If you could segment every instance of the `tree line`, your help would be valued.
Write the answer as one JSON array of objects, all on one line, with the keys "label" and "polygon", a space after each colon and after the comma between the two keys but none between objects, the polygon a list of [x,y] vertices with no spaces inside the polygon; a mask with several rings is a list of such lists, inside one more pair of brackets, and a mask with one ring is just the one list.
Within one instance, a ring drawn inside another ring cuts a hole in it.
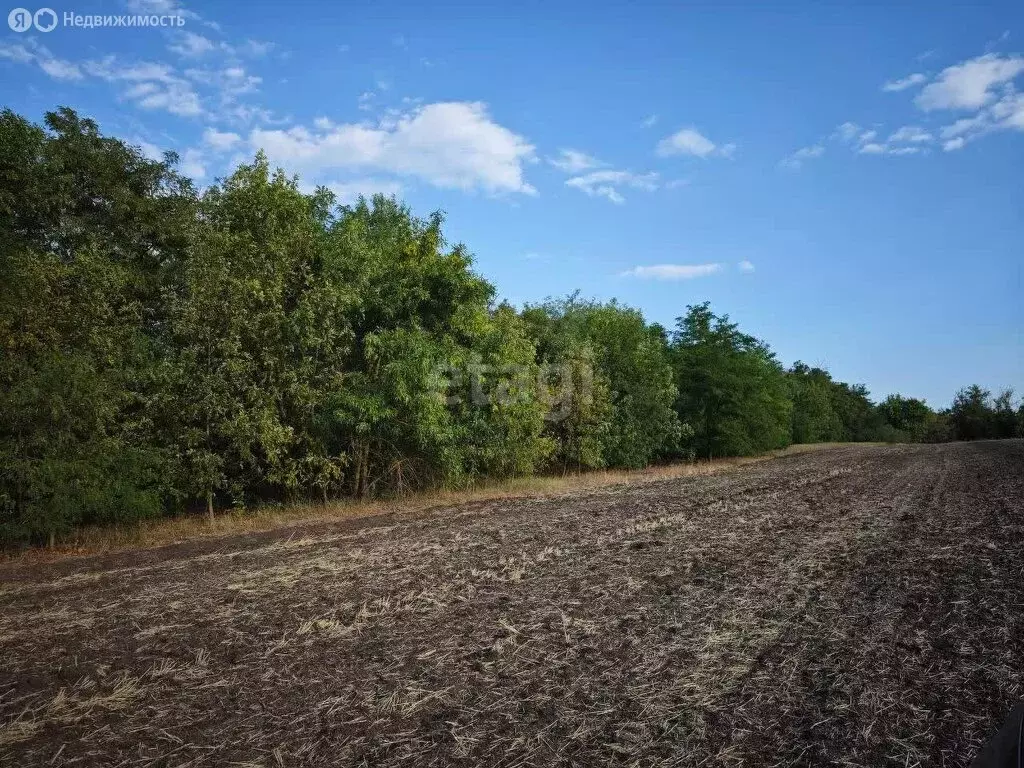
[{"label": "tree line", "polygon": [[6,109],[0,116],[0,407],[0,542],[46,541],[78,525],[117,523],[205,508],[207,512],[261,503],[399,493],[417,488],[458,487],[479,479],[613,467],[636,468],[672,460],[754,454],[803,441],[926,441],[1012,437],[1024,429],[1024,405],[973,386],[962,391],[949,411],[935,412],[922,401],[893,395],[876,405],[863,386],[834,381],[826,371],[798,363],[786,370],[767,345],[704,304],[689,306],[670,331],[623,304],[570,297],[517,308],[495,301],[495,287],[473,271],[470,252],[445,240],[440,213],[421,220],[396,200],[380,196],[342,207],[324,187],[306,195],[295,178],[271,169],[263,153],[200,193],[177,169],[173,152],[155,161],[65,108],[35,124]]}]

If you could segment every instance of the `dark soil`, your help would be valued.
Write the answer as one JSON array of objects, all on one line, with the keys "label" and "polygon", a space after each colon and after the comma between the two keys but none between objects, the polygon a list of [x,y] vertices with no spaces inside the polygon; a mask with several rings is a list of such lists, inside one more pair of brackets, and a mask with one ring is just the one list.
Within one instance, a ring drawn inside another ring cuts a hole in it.
[{"label": "dark soil", "polygon": [[948,445],[839,448],[754,464],[730,472],[551,497],[470,504],[406,519],[372,519],[40,565],[14,562],[0,566],[0,765],[275,766],[826,765],[966,766],[1024,690],[1024,441]]}]

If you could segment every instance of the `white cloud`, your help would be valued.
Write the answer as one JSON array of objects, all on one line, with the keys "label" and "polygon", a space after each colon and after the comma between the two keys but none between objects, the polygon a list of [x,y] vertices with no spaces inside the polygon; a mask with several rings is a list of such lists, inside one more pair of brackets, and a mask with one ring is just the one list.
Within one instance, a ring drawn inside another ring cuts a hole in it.
[{"label": "white cloud", "polygon": [[477,102],[441,102],[426,105],[376,124],[341,124],[313,131],[301,126],[285,130],[252,130],[248,138],[251,149],[264,149],[274,161],[292,170],[318,173],[330,169],[369,169],[419,178],[437,187],[467,190],[480,189],[492,193],[518,192],[533,195],[536,191],[523,177],[524,164],[535,159],[534,147],[522,137],[492,120],[485,104]]},{"label": "white cloud", "polygon": [[794,170],[799,170],[807,160],[815,159],[821,157],[825,152],[825,147],[819,143],[814,145],[801,148],[782,160],[780,166]]},{"label": "white cloud", "polygon": [[161,109],[180,116],[195,116],[203,113],[200,98],[188,81],[176,75],[172,67],[162,63],[144,62],[132,64],[122,64],[112,55],[103,59],[86,62],[84,66],[89,75],[114,83],[129,83],[122,95],[144,109]]},{"label": "white cloud", "polygon": [[741,272],[750,273],[755,271],[755,265],[751,261],[747,260],[743,260],[738,263],[738,267]]},{"label": "white cloud", "polygon": [[188,58],[194,58],[203,56],[217,50],[218,44],[203,36],[192,32],[185,31],[181,35],[175,42],[168,46],[169,50],[181,56]]},{"label": "white cloud", "polygon": [[219,69],[202,69],[194,68],[186,69],[184,73],[189,80],[209,87],[215,90],[223,104],[232,103],[236,97],[256,92],[262,82],[262,77],[248,74],[242,66],[235,65]]},{"label": "white cloud", "polygon": [[234,48],[234,51],[242,55],[250,56],[254,58],[261,58],[278,49],[277,44],[269,41],[259,41],[251,39],[247,39],[243,44]]},{"label": "white cloud", "polygon": [[1009,128],[1024,131],[1024,94],[1018,93],[1010,93],[990,108],[993,119],[997,121],[998,127]]},{"label": "white cloud", "polygon": [[886,92],[899,92],[920,84],[926,81],[927,77],[921,73],[914,73],[904,78],[883,83],[882,90]]},{"label": "white cloud", "polygon": [[899,143],[924,143],[931,142],[934,138],[929,132],[918,126],[908,125],[900,128],[891,134],[887,141]]},{"label": "white cloud", "polygon": [[638,174],[629,171],[609,170],[600,170],[568,179],[565,185],[581,190],[590,196],[603,197],[618,205],[626,201],[619,189],[625,187],[648,191],[652,191],[658,188],[658,174],[654,172]]},{"label": "white cloud", "polygon": [[922,90],[915,99],[917,106],[926,111],[942,109],[979,109],[996,98],[994,87],[1012,80],[1024,70],[1024,57],[1004,57],[994,54],[986,54],[944,69],[936,79]]},{"label": "white cloud", "polygon": [[832,138],[837,138],[846,142],[852,142],[860,134],[861,130],[860,126],[852,122],[846,122],[838,126]]},{"label": "white cloud", "polygon": [[548,158],[548,162],[555,167],[567,173],[577,173],[601,166],[603,164],[595,158],[580,151],[572,149],[561,149],[557,157],[552,158]]},{"label": "white cloud", "polygon": [[648,128],[653,127],[657,123],[658,119],[658,114],[653,114],[648,116],[642,121],[642,125]]},{"label": "white cloud", "polygon": [[136,140],[131,142],[133,144],[139,147],[144,157],[153,161],[163,161],[164,157],[164,151],[157,146],[149,142],[142,140]]},{"label": "white cloud", "polygon": [[202,153],[196,149],[187,149],[180,159],[180,170],[186,175],[195,179],[202,179],[206,174],[205,162]]},{"label": "white cloud", "polygon": [[38,60],[39,65],[47,75],[55,79],[66,80],[79,80],[83,78],[82,72],[77,64],[55,58],[42,58]]},{"label": "white cloud", "polygon": [[961,149],[966,143],[964,137],[958,137],[953,139],[948,140],[943,143],[943,151],[955,151]]},{"label": "white cloud", "polygon": [[689,155],[703,158],[715,155],[728,157],[732,155],[735,149],[735,144],[727,144],[720,147],[707,138],[694,128],[684,128],[661,140],[657,146],[657,153],[662,156]]},{"label": "white cloud", "polygon": [[623,277],[631,277],[661,280],[686,280],[711,275],[721,271],[723,265],[719,263],[707,263],[694,265],[668,264],[645,266],[636,266],[619,274]]},{"label": "white cloud", "polygon": [[[917,154],[923,151],[919,145],[934,140],[930,133],[917,126],[904,126],[896,130],[884,141],[879,141],[879,131],[872,129],[864,129],[854,122],[847,122],[837,127],[830,137],[831,139],[847,145],[855,153],[865,155],[904,155]],[[914,146],[901,146],[909,144]]]},{"label": "white cloud", "polygon": [[6,43],[0,43],[0,57],[9,59],[16,62],[26,64],[34,62],[49,76],[59,80],[81,80],[84,76],[79,66],[75,63],[57,58],[44,46],[30,38],[26,42]]},{"label": "white cloud", "polygon": [[222,132],[212,128],[206,128],[203,134],[203,142],[215,151],[220,152],[228,151],[238,146],[241,142],[241,136],[233,132]]},{"label": "white cloud", "polygon": [[169,50],[184,58],[200,58],[216,52],[236,61],[239,57],[262,58],[277,48],[276,44],[271,42],[248,39],[238,45],[233,45],[225,41],[214,41],[209,38],[190,31],[183,31],[174,37],[174,41],[168,46]]}]

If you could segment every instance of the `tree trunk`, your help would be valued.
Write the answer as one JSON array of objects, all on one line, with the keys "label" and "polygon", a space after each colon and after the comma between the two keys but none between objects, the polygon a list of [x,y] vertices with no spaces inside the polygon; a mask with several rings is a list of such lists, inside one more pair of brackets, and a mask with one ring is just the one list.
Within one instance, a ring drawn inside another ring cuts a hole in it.
[{"label": "tree trunk", "polygon": [[214,517],[213,494],[212,488],[207,491],[207,511],[208,519],[211,525],[214,523]]}]

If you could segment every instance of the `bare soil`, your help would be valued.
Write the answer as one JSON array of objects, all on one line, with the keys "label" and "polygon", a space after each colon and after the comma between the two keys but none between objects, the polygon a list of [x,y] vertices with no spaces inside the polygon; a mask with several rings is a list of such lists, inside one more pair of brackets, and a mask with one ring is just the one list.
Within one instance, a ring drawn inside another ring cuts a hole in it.
[{"label": "bare soil", "polygon": [[1024,441],[932,446],[844,447],[752,464],[719,474],[427,510],[408,519],[370,518],[48,563],[12,562],[0,565],[0,765],[271,766],[830,765],[966,766],[1024,690]]}]

